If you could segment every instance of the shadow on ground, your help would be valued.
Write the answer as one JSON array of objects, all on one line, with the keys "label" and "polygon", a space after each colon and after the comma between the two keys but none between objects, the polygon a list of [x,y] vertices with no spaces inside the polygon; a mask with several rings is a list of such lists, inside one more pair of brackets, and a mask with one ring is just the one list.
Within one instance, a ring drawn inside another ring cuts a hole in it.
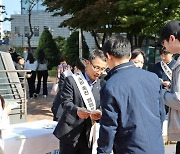
[{"label": "shadow on ground", "polygon": [[[37,98],[33,99],[28,99],[27,104],[27,121],[33,121],[42,120],[46,119],[51,120],[53,119],[53,116],[51,111],[51,107],[55,96],[51,95],[50,92],[53,84],[53,80],[51,78],[50,82],[48,79],[48,96],[45,98],[44,99],[40,93],[40,96],[39,94]],[[42,91],[42,86],[41,88],[41,93]],[[28,91],[27,94],[28,96]]]}]

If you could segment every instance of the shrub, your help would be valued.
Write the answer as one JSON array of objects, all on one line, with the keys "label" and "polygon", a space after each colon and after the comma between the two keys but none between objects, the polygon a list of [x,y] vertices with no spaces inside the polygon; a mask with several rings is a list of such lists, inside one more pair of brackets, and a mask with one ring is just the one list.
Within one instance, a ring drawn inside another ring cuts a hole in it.
[{"label": "shrub", "polygon": [[50,77],[56,77],[56,72],[58,71],[54,70],[49,70],[48,73]]}]

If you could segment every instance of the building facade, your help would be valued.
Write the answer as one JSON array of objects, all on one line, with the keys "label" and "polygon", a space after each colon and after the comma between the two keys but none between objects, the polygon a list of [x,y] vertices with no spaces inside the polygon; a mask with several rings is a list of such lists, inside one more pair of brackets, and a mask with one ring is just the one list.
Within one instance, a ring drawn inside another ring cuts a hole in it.
[{"label": "building facade", "polygon": [[[40,4],[43,2],[39,2],[32,10],[31,21],[34,33],[33,37],[31,39],[31,46],[35,48],[38,46],[38,41],[40,36],[44,29],[49,29],[49,30],[53,36],[54,37],[61,36],[65,38],[69,37],[71,33],[71,30],[66,27],[62,28],[58,26],[66,19],[70,17],[68,16],[60,16],[52,17],[53,13],[48,13],[44,11],[45,7]],[[11,20],[11,41],[10,41],[12,45],[17,46],[27,47],[28,46],[27,41],[27,37],[29,34],[29,30],[28,13],[27,11],[30,4],[26,3],[27,0],[21,0],[21,14],[12,15],[11,18],[13,18],[12,22]],[[90,50],[94,49],[95,45],[95,44],[94,40],[90,33],[84,32],[83,33]]]}]

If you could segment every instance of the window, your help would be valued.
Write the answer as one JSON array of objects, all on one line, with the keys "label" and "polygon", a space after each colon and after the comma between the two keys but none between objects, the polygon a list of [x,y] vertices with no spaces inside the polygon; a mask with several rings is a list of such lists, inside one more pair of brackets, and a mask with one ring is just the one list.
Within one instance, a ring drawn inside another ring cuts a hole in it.
[{"label": "window", "polygon": [[38,37],[39,35],[39,26],[34,26],[34,37]]},{"label": "window", "polygon": [[30,27],[26,26],[24,28],[24,33],[25,37],[28,37],[29,35],[29,28]]},{"label": "window", "polygon": [[20,27],[15,27],[15,34],[19,35],[20,33]]},{"label": "window", "polygon": [[49,30],[49,27],[48,26],[44,26],[44,31],[45,29]]}]

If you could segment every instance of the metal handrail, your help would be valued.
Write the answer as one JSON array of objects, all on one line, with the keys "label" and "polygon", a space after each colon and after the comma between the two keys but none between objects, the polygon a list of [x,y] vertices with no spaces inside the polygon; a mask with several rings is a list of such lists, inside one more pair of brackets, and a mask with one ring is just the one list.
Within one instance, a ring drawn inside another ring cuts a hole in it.
[{"label": "metal handrail", "polygon": [[1,73],[14,72],[31,72],[31,70],[0,70],[0,74]]},{"label": "metal handrail", "polygon": [[[26,74],[29,72],[31,72],[31,70],[0,70],[0,94],[4,97],[5,101],[14,101],[18,103],[19,105],[19,107],[13,109],[11,114],[9,115],[11,116],[16,115],[20,115],[20,119],[23,117],[21,116],[25,116],[25,120],[27,116],[27,96],[26,91],[27,87]],[[23,73],[21,72],[25,73],[23,75],[23,77],[18,77],[18,73]]]}]

